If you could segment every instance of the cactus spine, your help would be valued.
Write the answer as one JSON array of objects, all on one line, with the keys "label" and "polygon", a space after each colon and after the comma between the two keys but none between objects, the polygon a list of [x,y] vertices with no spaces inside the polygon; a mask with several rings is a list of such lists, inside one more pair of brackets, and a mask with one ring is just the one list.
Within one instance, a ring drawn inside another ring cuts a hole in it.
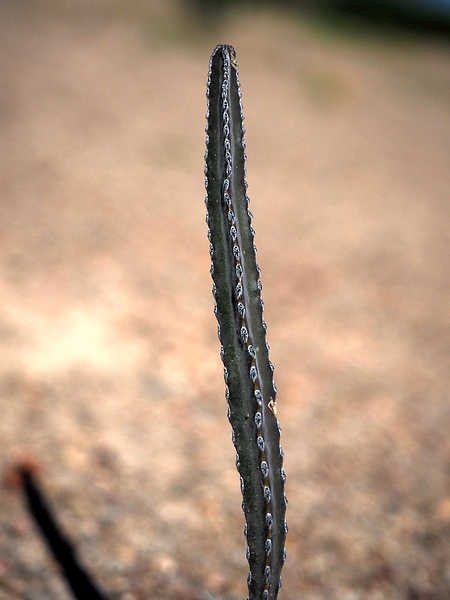
[{"label": "cactus spine", "polygon": [[236,450],[236,464],[240,474],[243,508],[246,520],[247,556],[250,567],[248,582],[249,600],[275,600],[281,585],[280,574],[285,558],[284,546],[287,529],[285,514],[287,501],[284,492],[285,475],[276,406],[276,389],[273,379],[273,366],[269,359],[261,291],[260,270],[256,262],[256,250],[247,193],[245,162],[245,144],[241,96],[235,49],[227,45],[218,45],[210,58],[207,91],[208,101],[206,135],[205,176],[208,233],[212,263],[213,291],[224,372],[229,419],[232,427],[232,437]]}]

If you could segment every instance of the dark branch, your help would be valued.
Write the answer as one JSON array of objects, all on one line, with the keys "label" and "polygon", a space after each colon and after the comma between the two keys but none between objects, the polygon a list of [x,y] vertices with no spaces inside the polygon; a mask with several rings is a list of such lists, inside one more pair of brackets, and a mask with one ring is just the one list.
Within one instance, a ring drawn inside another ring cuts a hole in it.
[{"label": "dark branch", "polygon": [[22,466],[19,470],[23,484],[23,488],[27,503],[28,509],[37,525],[44,540],[52,555],[61,568],[67,583],[76,599],[81,600],[108,600],[106,596],[93,581],[91,577],[79,562],[74,548],[62,531],[32,473],[28,468]]}]

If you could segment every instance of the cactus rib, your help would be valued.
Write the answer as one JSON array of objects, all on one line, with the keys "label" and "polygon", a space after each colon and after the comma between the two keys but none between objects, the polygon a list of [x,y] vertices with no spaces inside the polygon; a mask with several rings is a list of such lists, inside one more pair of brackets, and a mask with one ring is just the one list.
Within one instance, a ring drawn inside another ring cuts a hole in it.
[{"label": "cactus rib", "polygon": [[224,372],[229,419],[232,427],[232,436],[236,451],[236,464],[240,474],[244,513],[246,518],[247,556],[250,567],[248,582],[250,600],[275,600],[281,585],[280,574],[285,558],[284,546],[287,529],[285,514],[287,501],[284,492],[285,472],[283,468],[283,454],[280,444],[280,430],[277,418],[276,389],[273,379],[273,366],[269,359],[261,291],[260,270],[256,262],[256,250],[247,193],[245,162],[245,131],[243,120],[241,95],[235,49],[228,45],[218,45],[212,54],[209,65],[207,92],[208,101],[206,135],[205,178],[208,233],[212,263],[213,291]]}]

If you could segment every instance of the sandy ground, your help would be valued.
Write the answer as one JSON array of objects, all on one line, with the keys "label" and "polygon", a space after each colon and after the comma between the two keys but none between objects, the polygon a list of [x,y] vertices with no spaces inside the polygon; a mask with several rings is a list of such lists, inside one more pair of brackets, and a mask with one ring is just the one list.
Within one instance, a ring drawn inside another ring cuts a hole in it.
[{"label": "sandy ground", "polygon": [[[49,0],[27,10],[21,2],[0,5],[0,343],[1,473],[23,452],[29,452],[43,464],[42,480],[62,523],[75,540],[81,556],[115,600],[244,598],[247,571],[239,486],[227,418],[212,299],[203,197],[205,85],[209,53],[218,40],[235,44],[240,60],[248,136],[248,179],[263,281],[272,360],[275,364],[288,479],[288,554],[280,599],[444,600],[450,597],[450,405],[448,395],[450,64],[448,48],[427,42],[353,43],[273,15],[231,16],[209,33],[183,17],[174,5],[154,2],[137,14],[105,9],[105,3],[56,6]],[[67,599],[68,594],[17,496],[3,488],[0,495],[0,598]]]}]

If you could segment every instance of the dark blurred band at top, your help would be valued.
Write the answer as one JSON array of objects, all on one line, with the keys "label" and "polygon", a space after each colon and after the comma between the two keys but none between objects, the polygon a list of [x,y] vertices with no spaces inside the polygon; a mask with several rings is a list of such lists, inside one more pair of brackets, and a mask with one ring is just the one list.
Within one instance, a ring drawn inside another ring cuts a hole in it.
[{"label": "dark blurred band at top", "polygon": [[188,0],[203,16],[214,18],[227,10],[231,6],[260,8],[265,7],[282,8],[299,11],[323,19],[329,24],[339,27],[357,23],[382,34],[386,30],[410,31],[419,34],[434,34],[450,38],[450,0]]}]

